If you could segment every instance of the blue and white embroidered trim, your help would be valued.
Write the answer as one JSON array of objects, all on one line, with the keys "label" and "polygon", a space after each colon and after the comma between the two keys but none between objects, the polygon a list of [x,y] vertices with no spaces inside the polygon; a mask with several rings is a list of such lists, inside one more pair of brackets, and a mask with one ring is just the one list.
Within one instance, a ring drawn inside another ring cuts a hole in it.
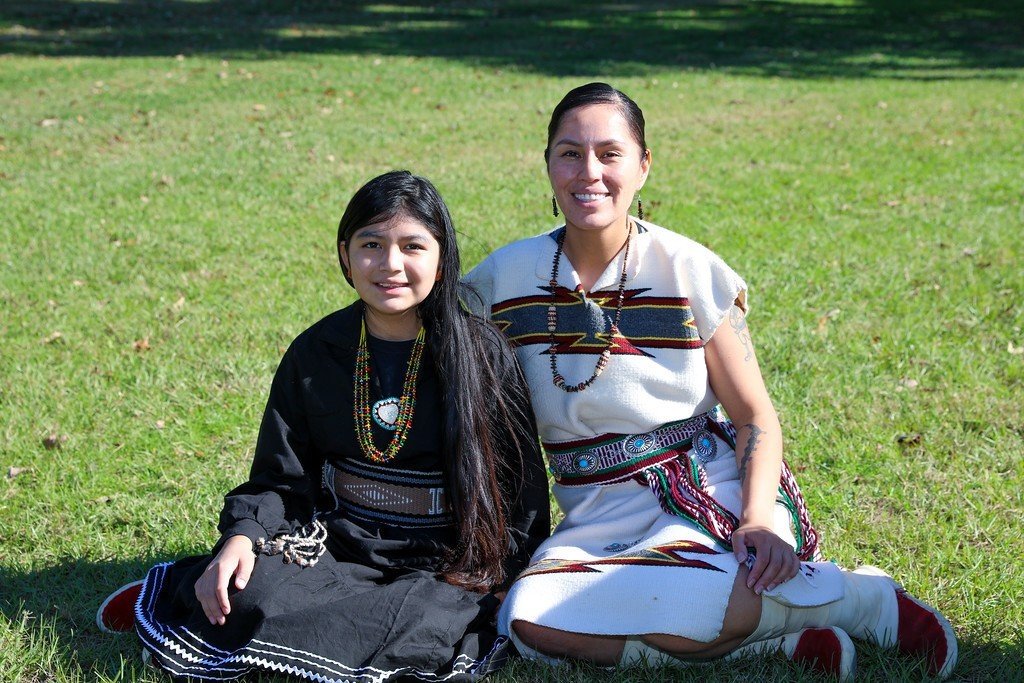
[{"label": "blue and white embroidered trim", "polygon": [[232,651],[215,647],[185,627],[170,627],[153,620],[156,599],[163,587],[167,570],[173,563],[163,563],[152,568],[146,578],[135,608],[136,630],[145,647],[160,667],[175,676],[211,680],[229,680],[236,679],[256,669],[287,674],[324,683],[382,683],[406,676],[429,682],[442,682],[455,678],[480,678],[494,669],[495,659],[506,647],[507,637],[499,636],[489,652],[477,660],[463,654],[455,658],[450,673],[440,674],[407,668],[384,670],[368,666],[353,667],[318,654],[255,639]]}]

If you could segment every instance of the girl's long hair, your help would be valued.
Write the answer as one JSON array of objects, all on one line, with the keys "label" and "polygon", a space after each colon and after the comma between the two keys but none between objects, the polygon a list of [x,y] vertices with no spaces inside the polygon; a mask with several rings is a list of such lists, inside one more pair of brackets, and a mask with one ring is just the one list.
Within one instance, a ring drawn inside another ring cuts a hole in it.
[{"label": "girl's long hair", "polygon": [[[422,223],[440,244],[440,277],[418,309],[436,365],[443,396],[443,459],[452,509],[456,520],[455,543],[450,549],[442,574],[449,583],[479,590],[488,590],[504,581],[503,563],[509,551],[506,530],[507,505],[515,492],[503,490],[503,485],[521,477],[521,449],[519,463],[505,464],[502,455],[517,450],[516,444],[521,443],[523,417],[513,403],[507,400],[499,379],[494,372],[488,351],[496,335],[487,340],[486,322],[472,316],[459,301],[462,292],[460,259],[451,216],[435,187],[428,180],[405,171],[390,171],[367,182],[351,199],[339,223],[337,243],[347,242],[359,228],[403,215]],[[342,271],[351,285],[351,278],[342,261]]]}]

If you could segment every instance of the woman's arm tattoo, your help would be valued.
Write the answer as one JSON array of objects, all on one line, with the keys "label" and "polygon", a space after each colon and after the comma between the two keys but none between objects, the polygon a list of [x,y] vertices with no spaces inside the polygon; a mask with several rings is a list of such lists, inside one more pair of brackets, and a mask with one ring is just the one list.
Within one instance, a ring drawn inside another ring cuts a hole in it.
[{"label": "woman's arm tattoo", "polygon": [[739,307],[733,306],[730,312],[730,323],[743,347],[745,351],[744,362],[750,361],[753,357],[753,350],[752,341],[744,315]]},{"label": "woman's arm tattoo", "polygon": [[750,432],[739,467],[739,479],[741,484],[745,482],[748,464],[751,459],[758,444],[759,437],[765,432],[756,425],[751,423],[745,425],[741,428],[749,428]]}]

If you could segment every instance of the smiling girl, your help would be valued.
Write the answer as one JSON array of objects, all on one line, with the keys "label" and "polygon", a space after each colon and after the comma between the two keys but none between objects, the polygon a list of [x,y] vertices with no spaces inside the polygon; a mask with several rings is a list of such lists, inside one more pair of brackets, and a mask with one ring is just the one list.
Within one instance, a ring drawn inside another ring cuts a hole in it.
[{"label": "smiling girl", "polygon": [[339,224],[338,249],[342,269],[360,300],[312,325],[290,345],[273,380],[248,481],[227,494],[220,518],[221,537],[210,555],[155,566],[143,581],[122,588],[105,601],[96,618],[102,630],[136,630],[153,663],[175,676],[230,680],[257,668],[323,681],[384,681],[408,675],[421,680],[473,680],[499,666],[507,642],[493,631],[496,596],[524,566],[549,529],[547,487],[526,387],[514,356],[497,330],[466,312],[460,301],[460,262],[448,208],[429,181],[402,171],[377,176],[354,194]]}]

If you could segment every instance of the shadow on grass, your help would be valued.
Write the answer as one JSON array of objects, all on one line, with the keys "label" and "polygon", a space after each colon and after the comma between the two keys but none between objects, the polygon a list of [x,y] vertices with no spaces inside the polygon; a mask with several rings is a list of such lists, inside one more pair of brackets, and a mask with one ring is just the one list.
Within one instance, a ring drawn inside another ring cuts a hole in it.
[{"label": "shadow on grass", "polygon": [[[30,632],[41,632],[56,640],[57,665],[64,672],[79,670],[90,675],[116,677],[125,674],[122,661],[141,670],[138,641],[130,634],[117,636],[100,632],[94,624],[95,611],[108,594],[125,583],[143,577],[151,566],[167,558],[154,558],[144,560],[99,562],[80,560],[67,560],[39,570],[26,571],[0,567],[0,613],[17,628]],[[666,681],[704,681],[708,680],[739,681],[781,679],[813,681],[817,678],[778,657],[769,657],[731,662],[714,662],[684,669],[634,670],[617,672],[613,675],[604,669],[585,665],[555,668],[519,661],[493,678],[497,683],[555,681],[567,683],[607,680],[623,683]],[[956,680],[1020,680],[1020,664],[1024,659],[1024,636],[1011,643],[993,643],[971,639],[960,642],[960,662],[955,673]],[[873,647],[859,646],[859,672],[870,680],[919,680],[921,672],[917,664],[903,661]],[[273,676],[256,676],[253,680],[282,680]]]},{"label": "shadow on grass", "polygon": [[[605,668],[580,663],[569,666],[552,667],[514,659],[509,666],[494,677],[494,683],[590,683],[598,681],[616,683],[739,683],[753,681],[789,681],[793,683],[812,683],[835,682],[835,677],[821,675],[807,667],[788,662],[782,654],[770,654],[729,661],[717,660],[680,667],[645,668],[639,667],[611,672]],[[1024,641],[1019,638],[1016,644],[1001,644],[967,641],[960,642],[959,663],[951,678],[956,681],[1021,681],[1020,663],[1024,654]],[[870,645],[857,643],[857,681],[884,681],[888,683],[918,683],[929,679],[924,669],[924,662],[906,658]]]},{"label": "shadow on grass", "polygon": [[954,673],[954,679],[968,681],[1024,681],[1024,673],[1021,668],[1024,657],[1024,638],[1018,633],[1016,642],[1007,644],[967,641],[960,642],[960,663]]},{"label": "shadow on grass", "polygon": [[[133,634],[114,635],[100,632],[95,623],[96,611],[103,600],[121,585],[144,577],[151,566],[168,558],[154,558],[141,560],[104,562],[69,559],[38,570],[21,570],[0,566],[0,613],[15,627],[29,633],[41,633],[56,641],[56,666],[63,671],[79,667],[84,671],[116,677],[121,669],[121,657],[130,663],[139,658],[140,646]],[[26,653],[26,657],[31,661],[33,653]],[[5,680],[4,673],[0,670],[0,680]]]},{"label": "shadow on grass", "polygon": [[447,1],[431,4],[402,0],[339,2],[335,0],[78,0],[7,0],[0,4],[0,53],[55,56],[154,56],[184,54],[260,59],[290,53],[442,57],[495,68],[520,68],[558,77],[594,74],[626,76],[650,73],[651,67],[714,70],[762,76],[859,78],[877,76],[913,79],[1012,77],[998,70],[1024,67],[1024,0],[993,0],[984,4],[952,0],[701,0],[580,3],[567,0]]}]

